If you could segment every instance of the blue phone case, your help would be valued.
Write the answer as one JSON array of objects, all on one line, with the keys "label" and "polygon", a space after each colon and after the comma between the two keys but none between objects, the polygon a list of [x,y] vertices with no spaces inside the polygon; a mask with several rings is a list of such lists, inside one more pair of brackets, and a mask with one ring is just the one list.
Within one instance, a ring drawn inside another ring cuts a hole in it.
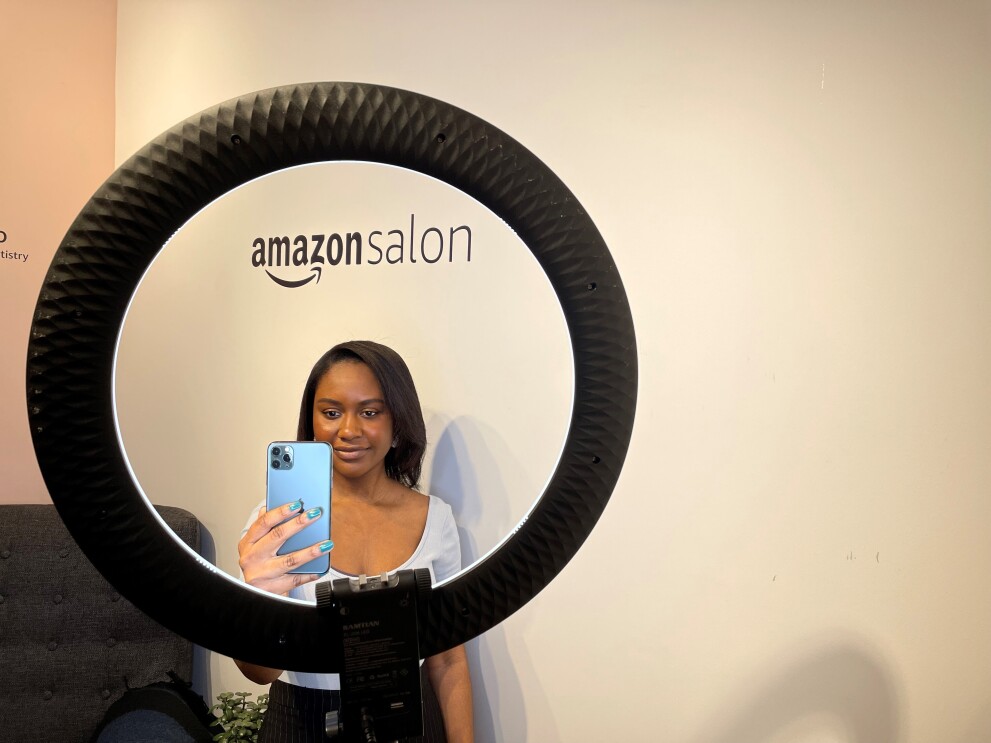
[{"label": "blue phone case", "polygon": [[[286,442],[272,442],[268,447],[266,508],[270,510],[297,500],[302,501],[302,513],[317,506],[323,509],[323,516],[287,540],[277,554],[286,554],[330,539],[331,525],[332,449],[327,442]],[[329,553],[293,569],[290,573],[324,574],[328,572],[330,565]]]}]

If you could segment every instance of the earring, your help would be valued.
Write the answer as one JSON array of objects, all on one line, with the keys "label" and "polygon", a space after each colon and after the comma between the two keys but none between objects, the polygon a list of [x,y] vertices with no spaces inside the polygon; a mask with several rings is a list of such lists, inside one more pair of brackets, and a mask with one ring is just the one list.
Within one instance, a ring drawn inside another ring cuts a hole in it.
[{"label": "earring", "polygon": [[396,448],[398,444],[398,440],[399,442],[398,436],[395,436],[392,442],[391,447],[392,448]]}]

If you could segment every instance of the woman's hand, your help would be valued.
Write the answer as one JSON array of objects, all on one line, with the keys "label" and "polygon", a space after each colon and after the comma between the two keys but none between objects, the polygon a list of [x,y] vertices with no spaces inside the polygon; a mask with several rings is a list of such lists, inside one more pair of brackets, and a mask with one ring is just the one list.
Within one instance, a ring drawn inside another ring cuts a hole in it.
[{"label": "woman's hand", "polygon": [[276,554],[289,538],[323,515],[323,510],[317,507],[301,513],[301,504],[297,501],[269,511],[262,507],[258,517],[238,543],[239,563],[245,582],[272,593],[286,595],[294,588],[316,580],[321,576],[316,574],[290,573],[293,568],[307,563],[325,554],[334,546],[330,540],[315,544],[307,548],[283,555]]}]

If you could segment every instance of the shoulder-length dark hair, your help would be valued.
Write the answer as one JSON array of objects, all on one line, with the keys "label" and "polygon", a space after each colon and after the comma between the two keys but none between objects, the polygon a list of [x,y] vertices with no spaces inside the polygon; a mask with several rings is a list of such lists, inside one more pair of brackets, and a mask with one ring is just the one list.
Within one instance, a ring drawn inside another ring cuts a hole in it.
[{"label": "shoulder-length dark hair", "polygon": [[340,362],[359,362],[367,365],[376,378],[382,390],[385,403],[392,417],[396,445],[385,456],[385,471],[388,476],[410,488],[418,487],[426,445],[426,433],[422,410],[410,371],[401,356],[391,348],[372,341],[348,341],[334,346],[317,361],[310,373],[303,391],[298,422],[297,439],[301,441],[314,440],[313,409],[317,384],[331,367]]}]

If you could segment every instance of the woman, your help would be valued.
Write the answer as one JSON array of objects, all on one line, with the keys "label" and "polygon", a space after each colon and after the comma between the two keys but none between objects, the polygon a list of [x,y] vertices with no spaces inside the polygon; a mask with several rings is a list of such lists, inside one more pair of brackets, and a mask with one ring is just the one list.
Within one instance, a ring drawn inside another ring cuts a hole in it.
[{"label": "woman", "polygon": [[[286,555],[276,555],[283,543],[312,520],[324,516],[316,510],[299,513],[295,503],[268,512],[260,505],[252,515],[238,546],[240,568],[247,583],[271,592],[316,601],[313,581],[337,579],[351,575],[376,575],[398,569],[429,568],[435,583],[460,570],[460,543],[450,507],[435,497],[416,492],[427,439],[422,413],[411,374],[402,358],[390,348],[370,341],[354,341],[336,345],[316,363],[307,381],[301,402],[297,439],[327,441],[334,450],[331,541]],[[324,711],[339,707],[338,675],[288,672],[235,661],[247,678],[259,684],[273,683],[260,741],[288,740],[290,731],[305,727],[314,740],[323,740]],[[463,743],[473,741],[471,682],[464,647],[460,646],[426,659],[424,665],[425,741],[444,741]],[[288,573],[289,568],[325,553],[333,545],[331,572],[323,576]]]}]

